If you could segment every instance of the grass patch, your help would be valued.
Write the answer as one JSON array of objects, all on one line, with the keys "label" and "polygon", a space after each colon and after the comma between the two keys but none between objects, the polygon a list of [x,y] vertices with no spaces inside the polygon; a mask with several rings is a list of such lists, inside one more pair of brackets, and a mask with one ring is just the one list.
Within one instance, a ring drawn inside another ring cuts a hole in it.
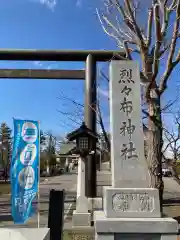
[{"label": "grass patch", "polygon": [[71,240],[72,239],[70,235],[69,235],[67,231],[63,232],[63,240]]},{"label": "grass patch", "polygon": [[11,193],[11,186],[9,182],[0,182],[0,195],[4,194],[8,194]]},{"label": "grass patch", "polygon": [[92,227],[91,230],[85,230],[87,229],[82,230],[78,229],[80,230],[65,230],[63,233],[63,240],[94,240],[95,238],[94,230]]},{"label": "grass patch", "polygon": [[180,162],[177,162],[176,169],[178,175],[180,175]]}]

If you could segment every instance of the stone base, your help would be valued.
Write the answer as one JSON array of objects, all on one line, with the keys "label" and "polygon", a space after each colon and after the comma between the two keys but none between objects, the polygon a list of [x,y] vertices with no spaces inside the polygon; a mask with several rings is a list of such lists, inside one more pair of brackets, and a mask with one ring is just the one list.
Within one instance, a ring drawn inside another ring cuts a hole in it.
[{"label": "stone base", "polygon": [[88,213],[80,213],[75,210],[74,212],[73,210],[73,215],[72,219],[73,227],[86,227],[91,226],[91,213],[87,212]]},{"label": "stone base", "polygon": [[161,217],[160,211],[159,196],[158,190],[153,188],[122,188],[104,187],[104,192],[103,205],[106,217],[115,218],[122,218],[126,217],[137,218],[157,218]]},{"label": "stone base", "polygon": [[109,171],[110,170],[110,166],[109,162],[105,162],[101,164],[100,169],[102,171]]},{"label": "stone base", "polygon": [[101,211],[94,212],[95,225],[96,237],[97,240],[119,240],[117,239],[124,240],[150,240],[173,240],[177,239],[178,229],[178,222],[171,218],[106,218],[105,213]]},{"label": "stone base", "polygon": [[97,197],[95,198],[88,198],[88,210],[94,210],[92,211],[101,210],[103,209],[103,205],[102,198],[101,197]]},{"label": "stone base", "polygon": [[49,240],[50,238],[50,230],[47,228],[19,228],[13,229],[7,228],[4,228],[0,229],[0,239],[5,240],[16,240],[14,239],[23,240]]}]

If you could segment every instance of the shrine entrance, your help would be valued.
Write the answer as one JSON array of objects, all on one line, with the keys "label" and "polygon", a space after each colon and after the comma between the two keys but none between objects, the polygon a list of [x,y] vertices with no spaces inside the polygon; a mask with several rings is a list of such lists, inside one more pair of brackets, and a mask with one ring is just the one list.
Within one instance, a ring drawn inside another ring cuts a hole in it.
[{"label": "shrine entrance", "polygon": [[[87,50],[10,50],[12,49],[4,50],[0,49],[0,60],[13,61],[77,61],[86,62],[86,70],[58,70],[28,69],[0,69],[0,78],[35,79],[46,79],[50,80],[55,79],[61,80],[72,79],[85,80],[85,108],[84,117],[87,127],[96,133],[96,109],[97,97],[96,74],[96,62],[103,62],[112,60],[119,60],[125,57],[125,53],[120,51],[92,50],[93,51]],[[91,198],[96,197],[96,150],[93,155],[89,156],[87,160],[86,173],[86,182],[85,186],[86,192],[86,196]],[[94,144],[94,149],[96,149],[96,141]]]}]

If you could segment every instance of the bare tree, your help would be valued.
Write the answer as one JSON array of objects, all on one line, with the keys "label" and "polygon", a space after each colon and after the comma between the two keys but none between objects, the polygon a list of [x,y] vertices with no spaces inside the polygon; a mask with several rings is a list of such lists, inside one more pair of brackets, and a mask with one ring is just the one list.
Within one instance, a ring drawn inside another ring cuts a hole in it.
[{"label": "bare tree", "polygon": [[[165,138],[163,151],[164,160],[165,158],[166,162],[171,169],[173,175],[176,179],[179,184],[180,184],[180,179],[179,175],[177,171],[177,168],[180,164],[178,161],[180,156],[180,114],[178,114],[178,115],[174,117],[175,123],[175,129],[171,128],[173,129],[168,128],[164,129],[164,138]],[[168,151],[172,153],[172,159],[168,158],[166,153]]]},{"label": "bare tree", "polygon": [[[161,110],[161,98],[167,87],[168,81],[174,69],[180,61],[180,51],[177,46],[178,40],[180,36],[179,23],[180,25],[180,0],[155,0],[151,1],[119,0],[103,0],[104,6],[102,10],[97,10],[99,20],[105,33],[114,39],[117,43],[119,47],[124,49],[126,53],[126,59],[133,60],[135,59],[140,61],[141,70],[140,75],[145,87],[145,96],[147,107],[147,111],[144,111],[148,119],[148,161],[152,175],[153,173],[152,186],[158,188],[160,192],[160,201],[162,202],[163,185],[161,169],[162,150],[163,140],[162,138],[163,132]],[[144,10],[140,13],[140,8],[143,3],[145,8],[149,3],[149,8],[147,14],[144,14]],[[160,67],[163,63],[164,66],[164,72],[160,71]],[[146,23],[146,25],[142,25],[142,23]]]},{"label": "bare tree", "polygon": [[[57,110],[61,115],[65,117],[65,118],[64,122],[61,118],[62,123],[65,125],[67,125],[72,129],[76,127],[79,127],[84,119],[84,104],[73,99],[74,98],[69,97],[62,92],[61,92],[58,98],[61,102],[61,107],[64,100],[66,103],[64,107],[65,108],[57,109]],[[110,151],[110,142],[107,130],[105,126],[104,120],[104,116],[102,107],[100,102],[100,98],[98,98],[97,101],[96,109],[93,108],[93,106],[88,106],[91,107],[93,111],[96,111],[97,117],[97,124],[101,131],[104,139],[105,145],[107,147],[107,151]]]},{"label": "bare tree", "polygon": [[[62,123],[68,125],[71,129],[71,130],[76,127],[79,127],[81,124],[83,120],[84,111],[84,107],[83,103],[79,102],[78,101],[73,99],[73,97],[70,97],[63,92],[61,91],[57,99],[60,100],[61,104],[61,108],[58,108],[57,111],[62,115],[65,117],[64,122],[62,119]],[[79,92],[78,93],[79,95]]]}]

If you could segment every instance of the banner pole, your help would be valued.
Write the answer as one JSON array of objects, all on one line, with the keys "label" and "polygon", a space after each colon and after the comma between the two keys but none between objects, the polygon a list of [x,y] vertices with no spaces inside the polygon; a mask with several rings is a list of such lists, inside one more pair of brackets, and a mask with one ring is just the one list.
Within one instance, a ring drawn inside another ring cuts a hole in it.
[{"label": "banner pole", "polygon": [[39,129],[39,150],[38,148],[39,153],[39,157],[38,172],[38,215],[37,216],[38,228],[40,228],[40,121],[38,121],[39,127],[38,125]]}]

